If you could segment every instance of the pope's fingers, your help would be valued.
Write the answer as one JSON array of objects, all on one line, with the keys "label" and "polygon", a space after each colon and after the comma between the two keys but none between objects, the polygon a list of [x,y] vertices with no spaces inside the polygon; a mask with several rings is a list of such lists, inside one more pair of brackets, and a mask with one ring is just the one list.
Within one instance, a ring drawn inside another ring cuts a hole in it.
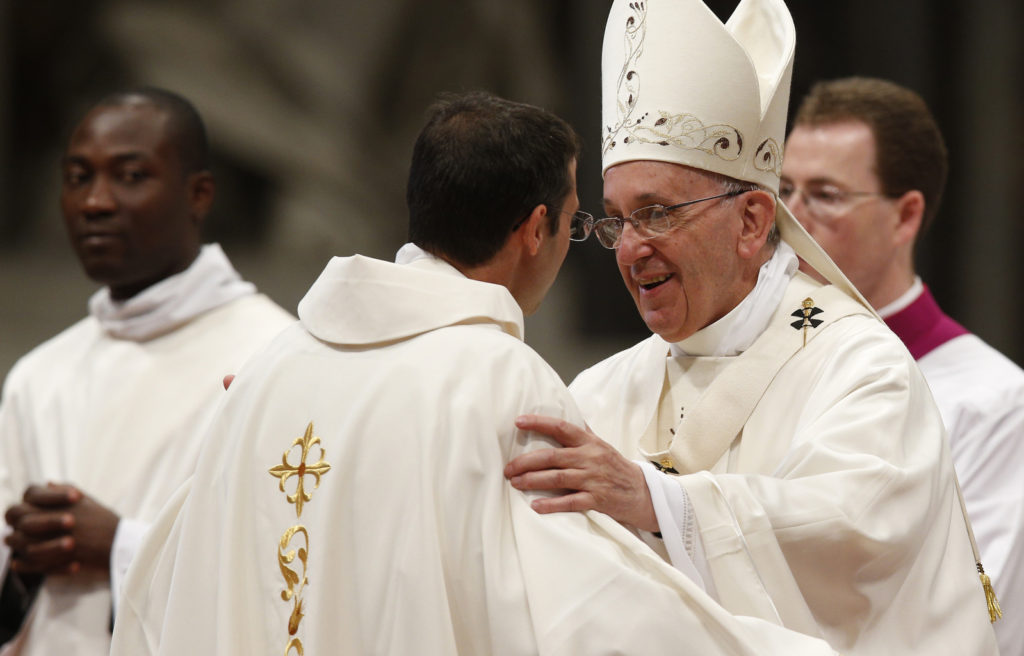
[{"label": "pope's fingers", "polygon": [[513,476],[510,479],[511,485],[520,490],[543,490],[547,491],[562,490],[579,490],[583,488],[584,472],[573,469],[546,469],[542,471],[534,471]]},{"label": "pope's fingers", "polygon": [[511,460],[506,466],[504,470],[504,475],[509,478],[529,472],[535,471],[546,470],[558,467],[557,458],[560,449],[546,449],[537,449],[520,455]]},{"label": "pope's fingers", "polygon": [[568,447],[579,446],[586,443],[594,436],[585,429],[562,419],[540,415],[528,415],[517,416],[515,423],[517,427],[522,430],[538,432],[554,439],[562,445]]},{"label": "pope's fingers", "polygon": [[596,505],[594,497],[589,492],[582,491],[560,496],[535,499],[531,503],[531,509],[540,514],[546,514],[564,512],[580,512],[595,509]]}]

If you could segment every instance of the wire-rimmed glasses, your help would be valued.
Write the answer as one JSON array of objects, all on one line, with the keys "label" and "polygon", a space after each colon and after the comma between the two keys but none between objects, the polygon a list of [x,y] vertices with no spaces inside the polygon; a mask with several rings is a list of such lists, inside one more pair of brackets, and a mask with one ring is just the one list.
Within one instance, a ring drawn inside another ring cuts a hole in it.
[{"label": "wire-rimmed glasses", "polygon": [[573,241],[583,241],[588,238],[593,228],[595,221],[594,217],[590,214],[584,211],[577,211],[571,217],[569,238]]},{"label": "wire-rimmed glasses", "polygon": [[836,185],[829,183],[811,183],[804,187],[800,187],[787,180],[781,180],[778,197],[789,206],[794,196],[799,196],[808,212],[817,217],[826,219],[833,218],[849,210],[853,205],[850,199],[863,198],[893,198],[888,194],[882,192],[845,190]]},{"label": "wire-rimmed glasses", "polygon": [[615,249],[619,246],[623,229],[626,222],[630,223],[640,238],[651,239],[669,231],[674,224],[670,217],[670,212],[691,205],[721,198],[734,197],[752,190],[750,189],[741,189],[694,200],[686,201],[668,206],[654,204],[637,209],[627,217],[607,217],[595,220],[590,216],[591,222],[583,224],[580,228],[579,237],[570,237],[577,241],[583,241],[593,230],[602,246],[609,249]]}]

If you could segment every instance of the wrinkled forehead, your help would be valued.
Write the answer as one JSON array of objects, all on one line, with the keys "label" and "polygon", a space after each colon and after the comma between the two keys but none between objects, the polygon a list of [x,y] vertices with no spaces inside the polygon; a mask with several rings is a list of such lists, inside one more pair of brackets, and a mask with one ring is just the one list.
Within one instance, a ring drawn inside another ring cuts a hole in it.
[{"label": "wrinkled forehead", "polygon": [[633,205],[640,203],[674,203],[717,190],[717,184],[711,174],[691,166],[655,160],[633,160],[614,165],[605,171],[604,182],[604,202],[606,206]]}]

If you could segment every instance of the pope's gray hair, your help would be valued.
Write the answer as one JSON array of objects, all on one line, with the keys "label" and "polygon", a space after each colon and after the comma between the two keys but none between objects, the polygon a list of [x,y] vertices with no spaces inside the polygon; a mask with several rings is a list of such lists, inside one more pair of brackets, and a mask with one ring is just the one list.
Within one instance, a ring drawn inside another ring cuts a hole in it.
[{"label": "pope's gray hair", "polygon": [[[727,193],[758,190],[763,191],[769,191],[762,186],[756,183],[741,180],[715,172],[700,170],[701,174],[721,188],[722,193]],[[773,220],[767,239],[767,244],[776,245],[781,239],[777,224]],[[776,203],[780,202],[776,197]]]}]

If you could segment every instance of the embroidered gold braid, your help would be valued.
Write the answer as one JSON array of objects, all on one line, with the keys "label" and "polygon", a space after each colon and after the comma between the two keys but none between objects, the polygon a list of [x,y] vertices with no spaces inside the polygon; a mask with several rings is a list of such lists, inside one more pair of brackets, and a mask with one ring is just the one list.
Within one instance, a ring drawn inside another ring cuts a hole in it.
[{"label": "embroidered gold braid", "polygon": [[[279,488],[285,495],[288,503],[294,504],[297,518],[301,516],[303,504],[311,501],[313,492],[319,487],[322,476],[330,470],[330,464],[324,460],[325,452],[319,437],[313,435],[313,423],[309,422],[303,436],[295,439],[283,454],[281,464],[268,469],[268,473],[279,479]],[[304,614],[303,599],[302,595],[308,582],[307,574],[310,542],[309,532],[305,526],[297,524],[287,529],[280,538],[277,553],[278,565],[287,587],[280,592],[282,600],[293,604],[287,627],[289,639],[284,652],[285,656],[292,654],[304,655],[304,647],[297,633]],[[310,466],[306,464],[310,451],[316,445],[320,452],[318,461]],[[297,465],[292,465],[288,457],[296,446],[301,447],[300,459]],[[288,494],[285,483],[294,476],[296,485],[294,494]],[[305,476],[313,476],[314,482],[312,490],[306,491]],[[301,535],[301,542],[295,537]],[[297,543],[292,546],[293,538]]]},{"label": "embroidered gold braid", "polygon": [[990,577],[985,573],[982,565],[980,559],[976,564],[985,594],[990,619],[990,623],[994,623],[1003,617],[1003,613],[991,583]]}]

